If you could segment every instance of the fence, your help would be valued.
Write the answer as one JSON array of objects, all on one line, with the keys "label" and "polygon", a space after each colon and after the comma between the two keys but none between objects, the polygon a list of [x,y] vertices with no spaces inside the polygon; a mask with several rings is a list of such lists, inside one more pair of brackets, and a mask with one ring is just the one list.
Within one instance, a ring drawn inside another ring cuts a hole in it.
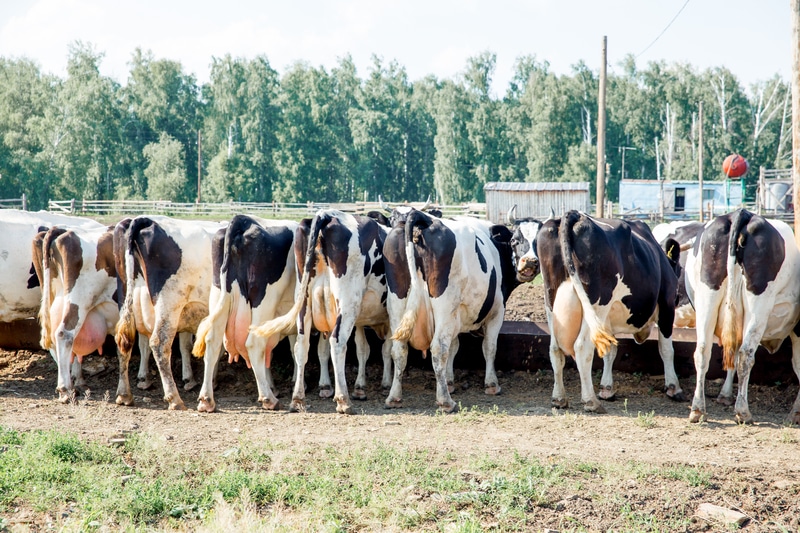
[{"label": "fence", "polygon": [[[266,203],[244,202],[212,203],[181,203],[164,201],[100,200],[48,201],[48,211],[69,214],[118,216],[145,214],[158,214],[181,217],[228,218],[235,214],[247,214],[272,218],[285,218],[296,219],[313,216],[319,209],[335,209],[354,214],[364,214],[372,210],[382,211],[381,205],[377,202],[333,203],[308,202],[304,203],[284,203],[278,202]],[[444,206],[437,206],[445,216],[468,216],[486,218],[486,203],[469,203],[460,205]],[[407,204],[418,208],[422,206],[421,202]]]},{"label": "fence", "polygon": [[0,209],[16,209],[27,210],[27,199],[24,193],[21,198],[9,199],[0,199]]}]

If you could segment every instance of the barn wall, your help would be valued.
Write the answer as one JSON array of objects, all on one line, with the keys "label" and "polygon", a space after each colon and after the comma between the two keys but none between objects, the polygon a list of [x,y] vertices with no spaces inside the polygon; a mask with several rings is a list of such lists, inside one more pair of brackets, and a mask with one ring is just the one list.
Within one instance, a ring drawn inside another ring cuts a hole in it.
[{"label": "barn wall", "polygon": [[532,191],[528,190],[512,191],[492,191],[486,190],[487,217],[491,222],[499,224],[505,223],[508,211],[517,204],[516,218],[531,217],[544,219],[550,216],[552,207],[556,214],[560,215],[566,211],[573,209],[587,212],[591,210],[588,190],[546,190]]}]

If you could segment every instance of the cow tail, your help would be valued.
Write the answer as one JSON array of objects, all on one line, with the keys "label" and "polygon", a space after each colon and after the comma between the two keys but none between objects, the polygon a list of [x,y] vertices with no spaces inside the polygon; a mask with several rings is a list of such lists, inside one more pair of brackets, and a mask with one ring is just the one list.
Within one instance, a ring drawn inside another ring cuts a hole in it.
[{"label": "cow tail", "polygon": [[582,304],[584,318],[589,328],[592,341],[600,358],[604,357],[610,350],[612,345],[616,346],[618,342],[614,335],[601,322],[588,298],[577,270],[574,260],[573,240],[574,234],[573,227],[580,219],[582,215],[576,211],[571,211],[563,214],[559,235],[561,251],[567,272],[573,284],[574,289]]},{"label": "cow tail", "polygon": [[134,219],[127,232],[127,237],[124,250],[125,270],[125,280],[126,292],[116,329],[115,340],[120,350],[124,353],[128,353],[132,351],[136,333],[135,320],[133,309],[134,303],[134,289],[135,259],[134,255],[136,243],[139,233],[144,226],[150,223],[149,219]]},{"label": "cow tail", "polygon": [[53,347],[50,317],[50,311],[52,303],[52,298],[51,289],[52,285],[50,263],[50,246],[57,235],[52,231],[48,231],[45,236],[42,242],[42,263],[41,268],[43,273],[41,282],[42,298],[39,313],[38,315],[41,329],[41,335],[40,344],[44,350],[49,350]]},{"label": "cow tail", "polygon": [[726,294],[723,304],[723,321],[720,341],[723,349],[723,370],[729,370],[735,368],[735,357],[742,342],[742,290],[741,269],[736,267],[736,255],[742,236],[742,229],[749,221],[751,217],[741,209],[734,213],[731,223],[728,246],[727,269],[727,282]]},{"label": "cow tail", "polygon": [[231,248],[243,249],[243,235],[250,225],[250,218],[236,215],[226,229],[222,247],[223,251],[223,257],[218,275],[220,288],[220,295],[214,303],[210,302],[209,314],[201,322],[198,326],[195,343],[191,353],[198,358],[204,357],[206,350],[206,339],[214,324],[222,315],[229,316],[233,295],[225,289],[227,285],[227,278],[231,268]]},{"label": "cow tail", "polygon": [[404,313],[398,326],[391,339],[403,342],[408,342],[414,331],[417,320],[419,308],[422,299],[425,295],[425,289],[421,285],[419,277],[417,274],[417,267],[414,249],[413,231],[415,219],[410,215],[405,225],[405,247],[406,257],[410,275],[410,288],[408,294]]},{"label": "cow tail", "polygon": [[283,336],[295,333],[298,329],[298,318],[303,310],[307,309],[309,285],[314,276],[317,260],[317,242],[321,229],[332,219],[326,214],[322,213],[314,216],[310,229],[303,272],[300,284],[295,295],[295,303],[287,314],[268,321],[257,327],[251,327],[251,331],[261,337],[268,338],[276,334]]}]

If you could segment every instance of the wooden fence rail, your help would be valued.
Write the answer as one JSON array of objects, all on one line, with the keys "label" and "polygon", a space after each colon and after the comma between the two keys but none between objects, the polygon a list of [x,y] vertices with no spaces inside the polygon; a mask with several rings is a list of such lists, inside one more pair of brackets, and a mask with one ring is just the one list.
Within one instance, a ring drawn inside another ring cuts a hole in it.
[{"label": "wooden fence rail", "polygon": [[27,210],[27,199],[25,193],[20,198],[6,199],[0,199],[0,209],[16,209]]},{"label": "wooden fence rail", "polygon": [[[235,214],[248,214],[273,218],[301,218],[313,216],[319,209],[335,209],[354,214],[364,214],[372,210],[381,211],[381,205],[377,202],[331,203],[308,202],[304,203],[284,203],[280,202],[266,203],[244,202],[212,203],[181,203],[164,201],[112,200],[74,200],[48,201],[48,211],[69,214],[98,215],[120,215],[159,214],[182,217],[215,217],[228,218]],[[486,205],[482,203],[469,203],[460,205],[436,206],[442,211],[444,216],[468,216],[486,218]],[[408,204],[420,208],[424,203],[417,202]]]}]

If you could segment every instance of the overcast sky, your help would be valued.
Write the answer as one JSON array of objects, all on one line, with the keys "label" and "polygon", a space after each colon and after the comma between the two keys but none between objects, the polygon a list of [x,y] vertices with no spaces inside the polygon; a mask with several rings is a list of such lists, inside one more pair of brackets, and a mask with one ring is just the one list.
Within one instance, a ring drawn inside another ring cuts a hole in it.
[{"label": "overcast sky", "polygon": [[156,57],[177,60],[201,82],[207,82],[211,58],[226,55],[252,58],[262,53],[280,74],[298,59],[331,70],[344,55],[351,54],[361,78],[366,78],[373,54],[405,67],[411,82],[432,73],[438,78],[453,78],[465,69],[466,59],[487,50],[498,55],[493,87],[495,95],[504,95],[516,58],[530,54],[550,63],[553,73],[568,74],[572,65],[583,59],[593,70],[599,69],[603,34],[608,37],[609,68],[612,73],[626,53],[634,54],[640,67],[653,60],[688,62],[700,69],[712,66],[727,66],[745,86],[778,74],[788,81],[792,69],[790,0],[669,0],[247,0],[0,0],[0,56],[33,58],[44,70],[64,77],[69,43],[78,40],[91,43],[105,55],[100,71],[125,84],[133,49],[151,50]]}]

